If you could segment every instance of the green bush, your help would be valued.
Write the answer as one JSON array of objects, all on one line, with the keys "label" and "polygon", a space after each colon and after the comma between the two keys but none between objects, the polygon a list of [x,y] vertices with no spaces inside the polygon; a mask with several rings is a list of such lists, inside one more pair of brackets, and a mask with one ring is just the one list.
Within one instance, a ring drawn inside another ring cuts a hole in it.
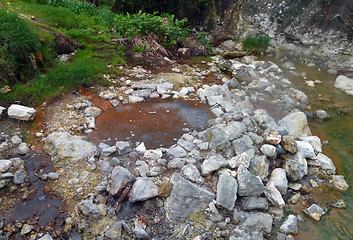
[{"label": "green bush", "polygon": [[175,19],[175,15],[167,14],[157,15],[157,13],[151,14],[141,12],[131,15],[127,13],[126,15],[122,14],[117,14],[115,17],[115,29],[118,36],[125,37],[130,39],[136,36],[147,35],[153,33],[157,35],[164,45],[168,47],[176,45],[178,38],[187,36],[190,30],[184,26],[188,19],[185,18],[181,20]]},{"label": "green bush", "polygon": [[269,45],[270,39],[268,36],[260,36],[256,37],[248,36],[243,40],[243,50],[249,53],[256,53],[256,54],[265,52],[267,49]]},{"label": "green bush", "polygon": [[16,14],[7,12],[0,9],[0,78],[1,82],[5,82],[9,83],[14,82],[22,75],[26,76],[35,74],[32,67],[30,54],[32,53],[36,54],[39,49],[39,39],[33,32],[28,24]]}]

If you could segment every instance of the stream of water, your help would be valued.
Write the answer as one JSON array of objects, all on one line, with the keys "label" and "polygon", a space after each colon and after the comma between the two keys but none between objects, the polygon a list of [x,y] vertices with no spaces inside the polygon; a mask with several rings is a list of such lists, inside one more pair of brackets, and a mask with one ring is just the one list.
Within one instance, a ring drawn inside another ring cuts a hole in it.
[{"label": "stream of water", "polygon": [[[344,240],[353,239],[353,230],[352,226],[353,218],[353,122],[353,97],[345,94],[333,86],[337,75],[333,75],[326,72],[315,67],[311,67],[301,64],[295,64],[296,68],[301,75],[298,76],[285,69],[282,62],[278,59],[270,57],[263,57],[259,60],[269,60],[279,65],[284,72],[286,77],[298,88],[307,95],[311,104],[313,112],[319,109],[323,109],[332,117],[325,121],[314,119],[309,124],[313,135],[319,136],[321,140],[328,140],[329,144],[323,147],[323,152],[332,159],[337,169],[337,174],[344,175],[347,182],[350,186],[349,190],[345,192],[341,192],[325,186],[321,186],[312,192],[312,199],[328,209],[328,213],[322,218],[321,222],[317,222],[307,219],[299,224],[300,234],[296,237],[301,240],[312,239],[320,239],[325,240],[340,239]],[[333,208],[331,204],[342,198],[346,205],[346,209],[341,209]],[[290,205],[286,210],[295,212],[299,214],[303,209],[300,203],[296,205]],[[323,83],[316,84],[314,88],[305,85],[305,80],[319,80]]]}]

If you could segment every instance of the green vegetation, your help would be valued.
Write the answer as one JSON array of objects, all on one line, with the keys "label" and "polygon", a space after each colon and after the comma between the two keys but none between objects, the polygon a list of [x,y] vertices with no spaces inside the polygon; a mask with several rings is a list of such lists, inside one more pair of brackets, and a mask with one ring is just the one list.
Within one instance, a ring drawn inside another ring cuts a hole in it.
[{"label": "green vegetation", "polygon": [[212,45],[211,45],[206,37],[208,34],[208,32],[201,32],[198,34],[197,41],[199,42],[205,47],[208,52],[212,54],[213,52],[213,50]]},{"label": "green vegetation", "polygon": [[129,38],[152,34],[155,34],[164,46],[169,47],[176,45],[178,37],[185,37],[189,34],[189,29],[184,27],[184,26],[187,21],[185,18],[181,20],[175,19],[175,15],[167,14],[157,15],[157,12],[150,14],[144,13],[141,11],[136,14],[117,14],[115,17],[115,23],[114,23],[117,35],[123,37]]},{"label": "green vegetation", "polygon": [[18,83],[12,86],[12,91],[6,94],[0,94],[0,100],[7,101],[11,101],[15,99],[25,104],[34,103],[39,103],[44,100],[56,97],[63,93],[73,89],[79,85],[82,85],[90,83],[94,77],[96,73],[101,72],[105,69],[105,65],[92,58],[92,53],[88,51],[80,51],[74,61],[68,65],[60,64],[54,69],[50,71],[44,76],[38,76],[24,84],[22,83]]},{"label": "green vegetation", "polygon": [[18,79],[23,78],[23,76],[32,76],[36,73],[33,69],[32,64],[38,52],[44,52],[47,56],[47,51],[40,45],[38,36],[34,34],[29,24],[15,14],[13,13],[8,13],[4,10],[0,10],[0,75],[0,82],[13,83]]},{"label": "green vegetation", "polygon": [[[143,52],[150,51],[150,41],[155,41],[164,46],[171,49],[177,44],[177,39],[189,35],[189,29],[185,26],[187,19],[177,20],[173,14],[144,13],[140,11],[135,14],[116,14],[104,7],[99,9],[90,3],[73,0],[9,0],[1,5],[0,16],[0,89],[6,85],[10,86],[11,92],[0,94],[0,102],[9,102],[18,101],[28,104],[34,104],[59,95],[64,92],[70,91],[78,85],[96,82],[102,82],[102,78],[98,74],[105,73],[117,78],[122,73],[118,66],[127,64],[127,58],[131,56],[131,52]],[[54,50],[55,44],[54,34],[63,34],[75,40],[81,49],[86,49],[64,64],[55,61],[56,55]],[[131,47],[125,48],[119,39],[129,40]],[[107,65],[111,65],[113,67],[102,69]]]},{"label": "green vegetation", "polygon": [[268,36],[260,36],[256,37],[248,36],[243,40],[243,50],[249,53],[253,53],[257,54],[262,53],[266,51],[269,45],[270,39]]}]

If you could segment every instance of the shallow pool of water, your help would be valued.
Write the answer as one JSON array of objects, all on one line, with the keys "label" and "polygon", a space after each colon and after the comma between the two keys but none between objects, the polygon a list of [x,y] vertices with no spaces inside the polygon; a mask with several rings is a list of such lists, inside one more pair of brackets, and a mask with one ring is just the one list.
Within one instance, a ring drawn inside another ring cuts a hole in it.
[{"label": "shallow pool of water", "polygon": [[198,101],[194,100],[172,100],[152,99],[145,102],[137,103],[119,104],[117,107],[108,109],[96,118],[96,129],[90,134],[89,139],[97,145],[104,140],[109,140],[113,143],[118,140],[123,141],[129,140],[133,142],[144,142],[147,148],[169,147],[176,143],[177,139],[181,137],[186,132],[194,130],[198,131],[207,127],[208,120],[214,117],[209,106]]}]

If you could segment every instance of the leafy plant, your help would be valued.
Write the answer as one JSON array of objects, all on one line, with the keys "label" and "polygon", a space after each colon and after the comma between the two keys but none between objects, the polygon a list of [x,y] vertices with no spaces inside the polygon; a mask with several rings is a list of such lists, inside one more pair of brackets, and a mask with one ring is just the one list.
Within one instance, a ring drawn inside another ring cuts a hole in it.
[{"label": "leafy plant", "polygon": [[243,41],[243,50],[249,53],[261,53],[266,51],[269,45],[270,39],[268,36],[262,36],[262,35],[257,37],[247,36]]},{"label": "leafy plant", "polygon": [[122,14],[117,14],[115,17],[115,29],[117,35],[131,39],[133,37],[147,35],[151,33],[157,34],[156,35],[165,46],[170,47],[177,44],[177,40],[179,37],[183,37],[187,36],[189,32],[188,28],[184,27],[188,19],[176,20],[174,15],[168,14],[156,15],[159,13],[155,12],[154,14],[143,13],[141,10],[139,13],[130,15],[128,12],[126,15]]},{"label": "leafy plant", "polygon": [[206,32],[199,32],[198,34],[197,41],[201,43],[206,49],[208,52],[212,54],[213,52],[213,50],[212,45],[211,45],[206,37],[209,34]]}]

